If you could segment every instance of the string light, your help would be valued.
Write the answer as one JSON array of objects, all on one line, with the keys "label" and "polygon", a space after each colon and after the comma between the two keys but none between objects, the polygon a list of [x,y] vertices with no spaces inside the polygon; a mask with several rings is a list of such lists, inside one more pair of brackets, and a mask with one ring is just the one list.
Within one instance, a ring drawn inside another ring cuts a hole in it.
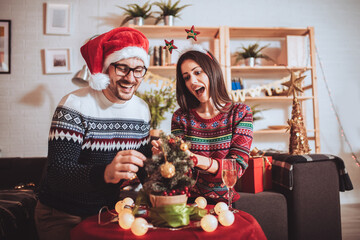
[{"label": "string light", "polygon": [[324,82],[330,99],[331,107],[335,115],[337,121],[339,125],[341,133],[341,135],[344,139],[350,150],[352,157],[354,160],[357,166],[360,167],[360,162],[355,154],[352,149],[352,147],[346,135],[339,116],[335,108],[335,106],[334,102],[332,98],[331,91],[328,85],[322,64],[322,62],[319,54],[317,48],[316,44],[315,47],[316,54],[318,58],[320,67],[323,77]]},{"label": "string light", "polygon": [[229,226],[233,224],[235,220],[235,217],[233,213],[229,210],[225,210],[221,212],[220,213],[218,217],[219,222],[224,226]]},{"label": "string light", "polygon": [[139,236],[145,235],[148,230],[149,226],[149,225],[147,221],[143,218],[139,217],[135,219],[135,220],[131,226],[131,231],[134,235]]},{"label": "string light", "polygon": [[217,215],[219,215],[222,211],[229,210],[229,208],[227,204],[223,202],[219,202],[215,205],[214,210]]},{"label": "string light", "polygon": [[196,205],[197,203],[198,208],[205,209],[207,205],[207,200],[203,197],[197,197],[195,200]]},{"label": "string light", "polygon": [[208,214],[201,219],[200,223],[203,230],[207,232],[212,232],[216,229],[218,225],[218,221],[216,217],[214,215]]}]

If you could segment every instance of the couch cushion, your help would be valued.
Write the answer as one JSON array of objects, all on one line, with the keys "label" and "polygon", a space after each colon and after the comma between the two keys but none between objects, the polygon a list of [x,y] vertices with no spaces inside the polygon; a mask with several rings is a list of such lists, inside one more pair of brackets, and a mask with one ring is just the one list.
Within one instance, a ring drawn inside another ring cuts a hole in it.
[{"label": "couch cushion", "polygon": [[254,216],[262,228],[266,236],[269,240],[273,239],[280,240],[284,239],[288,239],[288,232],[287,209],[287,205],[286,198],[282,194],[270,191],[264,191],[256,194],[252,193],[248,193],[240,192],[240,199],[233,204],[234,208],[244,211]]}]

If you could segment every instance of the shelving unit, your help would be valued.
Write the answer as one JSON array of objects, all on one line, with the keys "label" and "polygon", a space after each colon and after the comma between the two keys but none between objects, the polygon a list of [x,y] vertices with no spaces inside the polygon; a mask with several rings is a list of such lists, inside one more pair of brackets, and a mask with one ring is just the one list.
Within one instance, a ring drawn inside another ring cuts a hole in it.
[{"label": "shelving unit", "polygon": [[[231,81],[233,77],[240,77],[249,82],[260,79],[273,81],[289,77],[291,71],[304,71],[305,75],[310,74],[308,81],[303,85],[304,93],[297,98],[302,102],[303,117],[305,121],[310,121],[306,117],[306,110],[304,106],[306,101],[311,101],[312,128],[307,127],[308,139],[314,141],[315,149],[312,150],[316,153],[320,153],[320,138],[318,112],[317,87],[316,79],[314,33],[313,27],[303,28],[254,28],[232,27],[227,27],[224,29],[225,45],[225,78],[227,82],[227,87],[233,98],[238,98],[239,92],[231,90]],[[283,57],[283,62],[285,59],[285,64],[257,66],[253,67],[243,66],[235,66],[231,60],[233,47],[230,43],[239,42],[248,42],[251,41],[255,42],[268,41],[279,41],[281,46],[279,56]],[[294,49],[287,49],[287,36],[301,36],[306,37],[309,44],[303,48],[308,52],[308,64],[305,66],[293,66],[289,67],[286,63],[289,59],[286,58],[289,51],[294,51]],[[268,103],[282,103],[286,106],[292,106],[292,97],[280,96],[259,96],[253,97],[245,96],[245,103],[250,104],[256,101],[256,104]],[[261,140],[262,136],[269,134],[287,134],[284,129],[279,130],[261,129],[254,132],[256,140]],[[278,124],[287,124],[282,122]]]},{"label": "shelving unit", "polygon": [[[316,153],[320,153],[320,142],[318,112],[317,87],[316,80],[314,30],[312,27],[304,28],[267,28],[233,27],[224,26],[216,27],[201,27],[195,26],[196,31],[201,32],[197,37],[198,41],[194,42],[192,39],[186,40],[186,34],[185,29],[190,29],[192,26],[161,26],[147,25],[141,26],[129,25],[139,30],[149,38],[151,47],[151,39],[156,39],[164,45],[164,39],[169,40],[174,39],[175,44],[181,41],[190,41],[190,44],[202,44],[207,41],[209,49],[215,56],[221,65],[224,75],[227,87],[233,97],[235,93],[231,89],[231,79],[235,76],[244,78],[249,81],[263,79],[274,81],[288,77],[290,71],[305,71],[308,79],[303,88],[305,93],[298,97],[302,103],[311,101],[312,128],[307,128],[308,135],[308,139],[314,141],[315,149],[311,149]],[[255,66],[257,67],[237,66],[231,63],[232,43],[238,41],[262,41],[266,40],[275,41],[279,40],[282,44],[281,53],[286,62],[287,51],[293,51],[286,48],[286,40],[288,36],[303,36],[307,38],[309,44],[308,45],[309,64],[305,66],[292,66],[290,67],[286,64]],[[292,97],[282,96],[260,96],[252,97],[246,96],[246,103],[267,104],[279,104],[292,107]],[[150,66],[148,70],[153,73],[163,76],[170,76],[174,77],[176,73],[176,67],[172,65],[170,66]],[[254,132],[256,139],[269,138],[270,134],[281,135],[287,134],[284,129],[278,130],[267,130],[258,130]],[[310,117],[307,118],[305,108],[303,103],[303,114],[306,121],[309,121]],[[284,122],[278,124],[286,125]],[[182,46],[178,46],[180,51]]]}]

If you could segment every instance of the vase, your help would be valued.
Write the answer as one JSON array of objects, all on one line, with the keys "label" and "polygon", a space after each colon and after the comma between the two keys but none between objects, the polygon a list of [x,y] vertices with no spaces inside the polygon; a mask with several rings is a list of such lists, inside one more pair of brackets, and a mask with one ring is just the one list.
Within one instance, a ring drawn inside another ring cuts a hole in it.
[{"label": "vase", "polygon": [[166,15],[168,16],[164,16],[164,25],[171,26],[175,25],[174,24],[174,16],[170,15]]},{"label": "vase", "polygon": [[135,17],[133,20],[134,24],[138,26],[142,26],[144,23],[144,18],[142,17]]},{"label": "vase", "polygon": [[255,58],[253,57],[248,57],[250,58],[246,58],[245,61],[245,65],[247,66],[254,67],[255,65]]},{"label": "vase", "polygon": [[168,205],[181,204],[186,204],[188,198],[186,194],[181,195],[167,196],[161,196],[150,194],[149,193],[149,198],[152,205],[152,207],[160,207]]}]

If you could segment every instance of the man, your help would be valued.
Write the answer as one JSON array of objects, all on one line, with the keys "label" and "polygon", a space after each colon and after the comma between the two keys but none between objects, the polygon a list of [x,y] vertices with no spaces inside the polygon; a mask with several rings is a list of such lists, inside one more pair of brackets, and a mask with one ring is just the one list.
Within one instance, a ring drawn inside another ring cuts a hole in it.
[{"label": "man", "polygon": [[35,212],[35,218],[40,239],[69,239],[71,229],[85,217],[97,214],[101,207],[106,206],[112,209],[118,200],[120,184],[127,180],[134,178],[143,164],[149,140],[150,120],[150,114],[147,104],[134,94],[141,83],[149,65],[148,49],[149,45],[148,39],[140,32],[131,28],[124,27],[114,29],[91,40],[81,47],[81,52],[92,74],[89,87],[80,89],[65,96],[60,102],[53,116],[49,137],[47,171],[40,187],[38,195],[39,199]]}]

